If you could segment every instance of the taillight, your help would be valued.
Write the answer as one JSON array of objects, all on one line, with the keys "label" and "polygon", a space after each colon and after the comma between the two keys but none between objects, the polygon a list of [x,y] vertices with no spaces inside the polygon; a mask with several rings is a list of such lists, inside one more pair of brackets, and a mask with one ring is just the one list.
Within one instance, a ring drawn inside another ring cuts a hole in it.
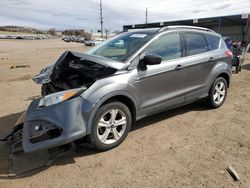
[{"label": "taillight", "polygon": [[224,53],[228,56],[226,57],[229,57],[231,59],[233,59],[233,55],[231,51],[229,50]]}]

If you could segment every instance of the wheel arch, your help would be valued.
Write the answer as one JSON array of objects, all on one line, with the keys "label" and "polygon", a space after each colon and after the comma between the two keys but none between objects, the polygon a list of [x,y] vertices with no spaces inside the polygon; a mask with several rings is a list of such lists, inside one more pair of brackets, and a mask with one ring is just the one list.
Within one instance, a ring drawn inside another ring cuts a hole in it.
[{"label": "wheel arch", "polygon": [[230,78],[228,74],[226,73],[221,73],[215,78],[217,78],[221,77],[225,79],[227,83],[227,87],[229,88],[230,82]]},{"label": "wheel arch", "polygon": [[117,101],[122,103],[128,107],[131,113],[133,123],[135,121],[136,117],[136,108],[134,103],[132,99],[127,96],[123,95],[117,95],[112,97],[111,97],[102,103],[100,107],[108,103],[113,101]]},{"label": "wheel arch", "polygon": [[94,117],[98,109],[102,106],[112,101],[117,101],[122,103],[128,107],[131,113],[132,118],[132,122],[134,122],[136,119],[137,110],[136,99],[129,93],[125,91],[116,91],[118,92],[114,92],[110,93],[104,97],[102,98],[96,103],[94,108],[91,113],[88,124],[87,130],[87,134],[90,134],[91,132],[91,128],[93,120]]}]

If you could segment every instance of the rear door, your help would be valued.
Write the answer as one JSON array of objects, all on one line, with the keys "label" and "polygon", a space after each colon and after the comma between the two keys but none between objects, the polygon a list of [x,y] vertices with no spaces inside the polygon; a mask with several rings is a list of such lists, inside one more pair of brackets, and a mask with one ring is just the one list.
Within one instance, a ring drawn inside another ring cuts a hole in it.
[{"label": "rear door", "polygon": [[186,101],[187,103],[197,99],[205,97],[207,94],[207,81],[213,68],[215,60],[215,57],[213,57],[213,53],[210,52],[210,48],[209,46],[205,35],[201,33],[197,32],[188,32],[184,34],[185,42],[185,53],[186,59],[185,66],[187,69],[187,92]]}]

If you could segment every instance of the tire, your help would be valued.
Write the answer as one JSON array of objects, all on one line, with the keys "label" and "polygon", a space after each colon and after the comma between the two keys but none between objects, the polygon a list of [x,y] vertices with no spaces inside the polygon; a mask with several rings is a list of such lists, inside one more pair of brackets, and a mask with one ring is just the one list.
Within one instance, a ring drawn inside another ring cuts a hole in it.
[{"label": "tire", "polygon": [[237,65],[236,69],[236,73],[239,73],[239,67]]},{"label": "tire", "polygon": [[209,97],[208,95],[207,103],[210,108],[218,108],[224,104],[227,94],[227,90],[228,86],[226,80],[222,77],[218,77],[214,82],[209,92]]},{"label": "tire", "polygon": [[124,104],[120,102],[113,101],[102,106],[98,109],[94,117],[94,118],[91,130],[91,134],[90,136],[91,142],[95,148],[99,150],[104,151],[111,149],[121,144],[127,136],[130,130],[132,122],[132,118],[131,113],[128,107]]}]

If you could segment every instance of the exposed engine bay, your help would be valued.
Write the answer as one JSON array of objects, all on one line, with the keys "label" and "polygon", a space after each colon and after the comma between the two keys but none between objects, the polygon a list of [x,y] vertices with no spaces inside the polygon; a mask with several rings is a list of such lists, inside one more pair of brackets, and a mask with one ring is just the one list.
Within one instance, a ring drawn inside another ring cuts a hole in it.
[{"label": "exposed engine bay", "polygon": [[112,74],[116,72],[116,69],[101,63],[97,63],[94,58],[88,55],[74,52],[66,51],[61,56],[55,63],[45,68],[36,76],[32,79],[38,84],[42,84],[42,90],[41,92],[42,96],[46,96],[46,95],[65,90],[83,87],[87,88],[91,86],[96,80],[107,76]]}]

